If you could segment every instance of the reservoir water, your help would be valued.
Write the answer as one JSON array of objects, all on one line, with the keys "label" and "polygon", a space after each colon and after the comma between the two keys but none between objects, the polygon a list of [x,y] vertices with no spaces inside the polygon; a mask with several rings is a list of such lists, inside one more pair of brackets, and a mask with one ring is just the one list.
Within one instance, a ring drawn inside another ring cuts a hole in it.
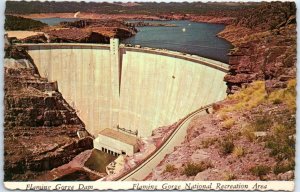
[{"label": "reservoir water", "polygon": [[48,24],[48,25],[53,26],[65,21],[67,22],[71,22],[79,20],[78,18],[59,18],[56,17],[52,18],[32,18],[35,20]]},{"label": "reservoir water", "polygon": [[[161,48],[176,51],[197,55],[216,60],[223,62],[228,63],[228,57],[227,55],[232,46],[230,43],[223,39],[217,37],[216,34],[223,30],[225,26],[221,24],[217,24],[199,23],[183,20],[176,20],[174,21],[143,21],[146,22],[163,23],[176,25],[176,27],[171,27],[161,26],[157,27],[155,26],[137,27],[138,33],[134,36],[121,41],[121,43],[136,45],[140,45],[144,47]],[[75,21],[79,18],[43,18],[41,19],[34,19],[45,23],[49,25],[56,25],[63,21]],[[140,20],[130,20],[127,22],[137,22]]]},{"label": "reservoir water", "polygon": [[[139,32],[134,36],[130,38],[120,41],[123,43],[135,45],[140,45],[146,47],[162,48],[166,49],[171,50],[193,54],[220,61],[228,63],[228,57],[227,55],[232,46],[229,42],[223,39],[217,37],[216,34],[223,30],[225,26],[221,24],[215,24],[199,23],[188,21],[180,21],[144,21],[148,22],[172,24],[176,25],[176,27],[157,27],[153,26],[141,27],[137,27]],[[136,21],[128,21],[131,22],[138,22]]]}]

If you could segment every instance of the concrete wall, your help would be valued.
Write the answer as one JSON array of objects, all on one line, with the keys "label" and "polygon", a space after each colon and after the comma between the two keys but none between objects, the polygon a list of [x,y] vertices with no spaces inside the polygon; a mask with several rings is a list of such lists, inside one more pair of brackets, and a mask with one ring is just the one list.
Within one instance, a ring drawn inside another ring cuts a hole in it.
[{"label": "concrete wall", "polygon": [[158,55],[154,53],[146,53],[131,51],[127,51],[123,56],[122,69],[122,79],[121,84],[119,118],[120,126],[134,130],[138,127],[139,135],[150,135],[152,130],[158,127],[171,124],[202,106],[208,104],[221,100],[225,97],[226,86],[223,80],[225,73],[219,70],[187,60],[162,55]]},{"label": "concrete wall", "polygon": [[63,95],[66,100],[72,107],[76,109],[79,116],[85,124],[87,129],[91,134],[96,135],[101,128],[109,128],[113,126],[113,116],[118,110],[118,106],[114,105],[115,101],[114,102],[113,91],[118,93],[119,90],[113,90],[112,83],[112,77],[111,60],[109,47],[89,46],[72,45],[68,46],[34,46],[30,47],[29,53],[37,66],[41,75],[48,78],[51,81],[57,80],[59,90]]},{"label": "concrete wall", "polygon": [[189,55],[183,55],[179,53],[159,50],[153,50],[133,48],[122,48],[116,52],[115,47],[111,46],[83,44],[46,44],[44,45],[22,45],[28,47],[29,53],[34,60],[42,76],[48,77],[51,81],[57,80],[59,89],[65,98],[72,106],[78,110],[78,114],[85,124],[87,129],[91,134],[96,135],[101,130],[105,128],[116,128],[118,124],[119,127],[129,129],[133,131],[138,130],[138,136],[145,137],[151,135],[152,130],[158,127],[173,123],[200,107],[223,99],[226,95],[226,86],[223,78],[227,70],[227,66],[219,62]]}]

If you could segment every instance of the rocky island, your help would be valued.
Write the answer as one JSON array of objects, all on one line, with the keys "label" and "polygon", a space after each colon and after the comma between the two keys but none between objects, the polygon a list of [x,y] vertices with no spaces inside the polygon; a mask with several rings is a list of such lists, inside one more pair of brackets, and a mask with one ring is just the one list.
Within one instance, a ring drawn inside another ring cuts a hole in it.
[{"label": "rocky island", "polygon": [[154,23],[156,22],[151,23],[142,21],[138,22],[129,22],[128,25],[135,27],[144,27],[148,26],[157,27],[176,27],[176,25],[175,24],[159,23]]}]

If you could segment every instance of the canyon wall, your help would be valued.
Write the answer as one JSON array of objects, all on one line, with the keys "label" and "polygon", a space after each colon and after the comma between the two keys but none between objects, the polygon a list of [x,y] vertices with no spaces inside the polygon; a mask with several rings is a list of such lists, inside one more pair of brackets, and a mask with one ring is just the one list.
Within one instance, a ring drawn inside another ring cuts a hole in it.
[{"label": "canyon wall", "polygon": [[[31,59],[24,50],[20,50],[14,47],[5,47],[6,55],[4,61],[4,128],[3,132],[4,136],[4,181],[19,180],[35,180],[37,176],[60,165],[67,163],[75,156],[84,151],[93,147],[91,138],[87,134],[81,121],[76,114],[75,110],[65,101],[60,92],[57,91],[57,83],[48,81],[44,78],[40,77]],[[80,132],[81,138],[77,137]]]},{"label": "canyon wall", "polygon": [[229,73],[226,75],[224,80],[227,82],[228,88],[227,92],[230,94],[234,93],[242,87],[246,87],[250,83],[257,80],[264,80],[266,83],[266,88],[270,91],[274,89],[283,88],[287,87],[287,81],[296,77],[296,43],[297,39],[296,24],[296,6],[294,2],[274,2],[270,3],[261,3],[258,8],[248,12],[243,13],[236,19],[234,24],[228,25],[218,36],[227,40],[234,45],[234,49],[231,50],[229,54]]}]

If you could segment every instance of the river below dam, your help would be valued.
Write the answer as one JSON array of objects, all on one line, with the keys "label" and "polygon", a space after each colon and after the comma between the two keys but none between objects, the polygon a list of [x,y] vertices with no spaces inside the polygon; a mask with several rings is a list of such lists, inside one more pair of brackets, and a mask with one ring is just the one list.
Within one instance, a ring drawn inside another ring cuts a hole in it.
[{"label": "river below dam", "polygon": [[[135,20],[129,20],[126,22],[136,22],[143,21],[147,23],[161,23],[175,25],[175,27],[159,26],[153,26],[135,27],[138,29],[138,33],[134,36],[123,40],[120,42],[125,44],[140,45],[144,47],[161,48],[176,51],[197,55],[216,60],[223,62],[228,63],[228,57],[227,55],[232,46],[229,42],[216,36],[217,34],[225,28],[225,25],[219,24],[198,23],[185,20],[161,21]],[[56,25],[63,21],[75,21],[79,18],[43,18],[41,19],[34,19],[45,23],[49,25]]]}]

